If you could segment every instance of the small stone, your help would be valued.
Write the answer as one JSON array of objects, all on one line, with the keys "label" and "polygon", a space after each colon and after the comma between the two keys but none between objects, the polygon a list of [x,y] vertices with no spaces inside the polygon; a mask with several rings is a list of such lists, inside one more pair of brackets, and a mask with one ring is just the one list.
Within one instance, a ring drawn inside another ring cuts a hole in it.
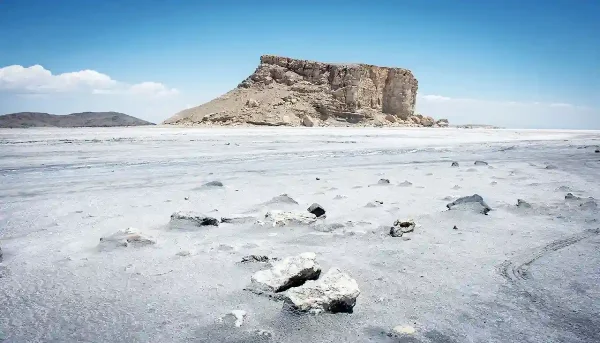
[{"label": "small stone", "polygon": [[210,181],[212,182],[208,182],[203,185],[205,187],[222,187],[224,186],[222,182],[218,181]]},{"label": "small stone", "polygon": [[313,214],[318,218],[324,215],[326,212],[322,206],[316,203],[314,203],[306,210],[309,212]]},{"label": "small stone", "polygon": [[302,212],[282,211],[278,211],[274,210],[266,213],[265,216],[265,220],[270,222],[274,226],[300,225],[306,225],[314,223],[316,220],[316,216],[311,213]]},{"label": "small stone", "polygon": [[153,238],[144,235],[136,229],[132,228],[128,228],[125,230],[118,231],[110,236],[101,237],[99,247],[102,249],[125,247],[131,246],[138,247],[157,244]]},{"label": "small stone", "polygon": [[184,200],[189,200],[189,197],[184,197]]},{"label": "small stone", "polygon": [[414,185],[410,182],[405,180],[405,181],[399,184],[400,187],[408,187]]},{"label": "small stone", "polygon": [[287,194],[282,194],[280,195],[275,197],[266,203],[269,204],[275,204],[280,203],[289,204],[293,204],[297,205],[298,203],[297,201],[292,198]]},{"label": "small stone", "polygon": [[180,222],[186,222],[192,224],[196,226],[219,226],[219,220],[215,218],[207,216],[203,214],[186,211],[180,211],[172,214],[171,217],[171,223]]},{"label": "small stone", "polygon": [[321,179],[318,177],[316,177],[317,182],[319,180]]},{"label": "small stone", "polygon": [[191,255],[190,251],[184,250],[182,251],[180,251],[175,254],[178,256],[184,257],[189,256]]},{"label": "small stone", "polygon": [[544,168],[548,170],[553,170],[557,169],[557,167],[553,165],[548,165]]},{"label": "small stone", "polygon": [[453,228],[453,230],[458,230],[458,227],[455,225]]},{"label": "small stone", "polygon": [[459,163],[457,162],[452,162],[451,167],[459,167]]},{"label": "small stone", "polygon": [[581,200],[581,198],[569,192],[565,196],[565,200]]},{"label": "small stone", "polygon": [[379,184],[381,185],[390,184],[390,180],[389,179],[385,179],[383,178],[379,180],[378,183]]},{"label": "small stone", "polygon": [[488,165],[488,163],[484,161],[475,161],[474,165]]},{"label": "small stone", "polygon": [[241,261],[241,263],[266,263],[270,260],[268,256],[262,255],[247,255],[249,256],[244,256]]},{"label": "small stone", "polygon": [[462,188],[458,185],[456,185],[452,187],[453,190],[457,190]]},{"label": "small stone", "polygon": [[595,152],[596,153],[600,153],[600,149],[596,149]]}]

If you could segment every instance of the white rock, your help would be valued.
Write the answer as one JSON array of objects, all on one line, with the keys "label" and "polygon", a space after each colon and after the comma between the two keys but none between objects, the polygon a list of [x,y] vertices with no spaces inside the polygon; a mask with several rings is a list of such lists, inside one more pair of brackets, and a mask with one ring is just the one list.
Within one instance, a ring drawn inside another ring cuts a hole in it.
[{"label": "white rock", "polygon": [[316,222],[316,216],[312,213],[296,211],[284,211],[274,210],[266,213],[265,220],[273,225],[271,226],[303,225],[307,225]]},{"label": "white rock", "polygon": [[317,262],[315,253],[311,252],[306,252],[299,255],[286,258],[278,262],[274,263],[270,269],[256,272],[251,278],[252,285],[259,289],[274,292],[281,292],[293,287],[301,285],[308,280],[314,280],[318,278],[321,272],[321,268]]},{"label": "white rock", "polygon": [[416,331],[414,327],[407,325],[400,325],[393,328],[393,333],[397,334],[398,335],[411,335],[415,333]]},{"label": "white rock", "polygon": [[297,310],[314,313],[329,312],[333,313],[342,312],[352,312],[360,292],[357,282],[349,276],[336,268],[332,268],[322,277],[316,281],[308,281],[302,286],[289,289],[285,294],[287,303]]},{"label": "white rock", "polygon": [[125,230],[121,230],[109,236],[104,237],[100,238],[100,242],[99,247],[103,249],[117,248],[121,247],[136,246],[141,246],[152,245],[156,243],[154,239],[148,236],[143,235],[142,233],[137,230],[133,228],[128,228]]}]

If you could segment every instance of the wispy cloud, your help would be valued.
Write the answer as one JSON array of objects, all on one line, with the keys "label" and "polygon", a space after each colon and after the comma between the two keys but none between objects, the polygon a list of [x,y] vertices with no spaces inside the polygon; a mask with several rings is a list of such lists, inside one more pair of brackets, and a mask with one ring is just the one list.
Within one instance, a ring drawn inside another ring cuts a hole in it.
[{"label": "wispy cloud", "polygon": [[20,65],[13,65],[0,68],[0,92],[6,92],[26,94],[82,93],[95,94],[129,94],[151,96],[163,96],[177,94],[177,89],[169,88],[161,83],[153,82],[145,82],[134,84],[130,84],[112,79],[110,76],[93,70],[84,70],[59,74],[54,74],[40,65],[35,65],[28,67],[24,67]]},{"label": "wispy cloud", "polygon": [[508,101],[501,101],[487,100],[467,98],[453,98],[445,96],[439,95],[419,95],[418,98],[424,101],[429,102],[471,102],[493,104],[499,105],[520,106],[533,106],[531,105],[559,108],[591,109],[586,106],[581,106],[575,105],[568,103],[559,102],[555,103],[543,103],[535,101],[530,102]]}]

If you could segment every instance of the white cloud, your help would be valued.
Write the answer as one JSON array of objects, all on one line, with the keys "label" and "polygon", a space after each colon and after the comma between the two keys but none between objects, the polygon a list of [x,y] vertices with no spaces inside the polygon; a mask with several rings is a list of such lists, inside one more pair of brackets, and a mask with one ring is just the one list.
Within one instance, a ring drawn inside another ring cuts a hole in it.
[{"label": "white cloud", "polygon": [[566,103],[551,103],[550,106],[553,107],[574,107],[573,105]]},{"label": "white cloud", "polygon": [[421,96],[421,98],[426,100],[433,101],[447,101],[451,100],[451,98],[443,96],[437,95],[425,95]]},{"label": "white cloud", "polygon": [[6,92],[30,94],[75,93],[106,94],[128,94],[152,96],[161,96],[177,94],[177,90],[173,88],[167,88],[164,84],[153,82],[144,82],[136,84],[129,84],[114,80],[109,76],[93,70],[86,70],[64,73],[55,75],[50,71],[40,65],[36,65],[29,67],[25,67],[18,65],[12,65],[6,67],[0,68],[0,92]]}]

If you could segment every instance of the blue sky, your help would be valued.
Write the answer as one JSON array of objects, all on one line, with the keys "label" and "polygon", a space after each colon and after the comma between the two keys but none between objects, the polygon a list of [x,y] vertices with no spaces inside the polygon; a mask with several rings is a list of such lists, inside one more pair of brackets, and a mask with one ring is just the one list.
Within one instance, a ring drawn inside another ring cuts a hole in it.
[{"label": "blue sky", "polygon": [[0,0],[0,113],[23,111],[41,111],[59,114],[87,110],[116,110],[158,122],[187,107],[200,104],[228,91],[253,72],[262,54],[276,54],[297,58],[334,62],[358,62],[411,69],[419,81],[418,111],[436,117],[448,117],[452,123],[482,123],[525,128],[600,128],[600,1],[533,1],[452,1],[448,0],[380,1],[203,1],[113,0],[93,1],[71,0]]}]

